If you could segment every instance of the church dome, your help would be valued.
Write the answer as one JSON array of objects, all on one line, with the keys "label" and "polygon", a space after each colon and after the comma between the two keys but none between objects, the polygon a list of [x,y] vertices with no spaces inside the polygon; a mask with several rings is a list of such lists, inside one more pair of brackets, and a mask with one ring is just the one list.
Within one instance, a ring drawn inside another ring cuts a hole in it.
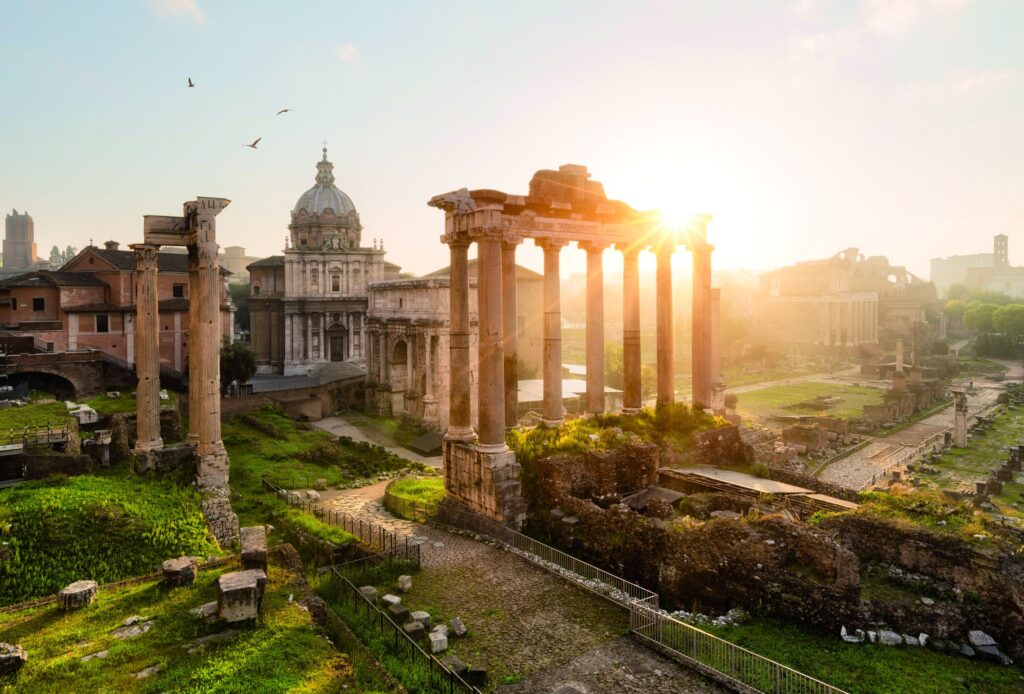
[{"label": "church dome", "polygon": [[308,215],[320,215],[329,208],[336,216],[343,217],[355,212],[355,207],[350,197],[334,185],[333,164],[327,160],[326,146],[323,150],[323,158],[317,165],[316,183],[298,199],[292,212],[293,216],[304,210]]}]

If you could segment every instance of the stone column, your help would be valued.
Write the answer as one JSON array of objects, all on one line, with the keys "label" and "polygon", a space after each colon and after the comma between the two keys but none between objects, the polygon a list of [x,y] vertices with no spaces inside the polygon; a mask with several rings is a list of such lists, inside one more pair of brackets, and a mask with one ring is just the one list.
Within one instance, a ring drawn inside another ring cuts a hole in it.
[{"label": "stone column", "polygon": [[505,442],[505,400],[503,347],[502,272],[502,253],[500,231],[485,230],[477,237],[478,253],[478,357],[479,367],[478,390],[478,450],[489,453],[501,453],[507,450]]},{"label": "stone column", "polygon": [[[199,285],[199,263],[198,250],[193,244],[187,247],[188,255],[189,330],[189,430],[186,441],[192,446],[198,449],[199,441],[199,428],[202,417],[201,412],[201,400],[198,394],[198,384],[203,380],[204,359],[202,355],[201,338],[197,327],[199,323],[198,314],[199,307],[198,298],[200,294]],[[191,389],[195,383],[197,390]]]},{"label": "stone column", "polygon": [[561,327],[560,304],[560,252],[564,242],[543,239],[536,242],[544,250],[544,314],[543,337],[544,342],[543,365],[543,423],[548,426],[559,426],[563,421]]},{"label": "stone column", "polygon": [[136,372],[138,379],[137,392],[137,438],[135,453],[142,453],[161,448],[163,444],[160,432],[160,373],[157,262],[158,247],[148,244],[135,244],[130,247],[136,252],[136,276],[135,289],[136,311]]},{"label": "stone column", "polygon": [[446,436],[449,440],[466,442],[475,439],[475,433],[471,425],[470,384],[471,363],[469,349],[470,338],[468,258],[468,239],[458,238],[448,241],[450,252],[450,387],[450,402],[449,424]]},{"label": "stone column", "polygon": [[518,375],[517,371],[518,353],[518,323],[516,249],[519,241],[503,239],[501,244],[502,312],[504,379],[505,426],[510,429],[518,424]]},{"label": "stone column", "polygon": [[[671,259],[674,249],[674,243],[665,242],[656,249],[657,264],[656,269],[657,367],[657,405],[665,405],[674,403],[673,317],[672,312],[672,282]],[[696,332],[697,323],[695,319],[693,328]]]},{"label": "stone column", "polygon": [[[221,311],[218,245],[213,239],[197,242],[198,258],[198,296],[193,300],[197,305],[197,324],[191,328],[194,337],[198,331],[201,351],[199,355],[204,362],[199,383],[189,385],[190,398],[194,398],[201,403],[199,432],[199,453],[201,458],[205,455],[225,455],[221,438],[220,397],[220,387]],[[225,466],[223,483],[227,484],[227,471]]]},{"label": "stone column", "polygon": [[711,254],[714,247],[698,236],[691,244],[693,265],[692,312],[692,373],[693,403],[709,407],[712,398],[711,349]]},{"label": "stone column", "polygon": [[638,261],[639,250],[627,247],[623,249],[623,386],[624,390],[623,413],[638,413],[642,407],[641,376],[640,299]]},{"label": "stone column", "polygon": [[587,252],[587,277],[586,284],[587,292],[586,315],[586,380],[587,386],[585,411],[591,414],[599,414],[605,411],[604,377],[604,312],[603,289],[603,258],[604,244],[590,243],[579,243],[580,248]]}]

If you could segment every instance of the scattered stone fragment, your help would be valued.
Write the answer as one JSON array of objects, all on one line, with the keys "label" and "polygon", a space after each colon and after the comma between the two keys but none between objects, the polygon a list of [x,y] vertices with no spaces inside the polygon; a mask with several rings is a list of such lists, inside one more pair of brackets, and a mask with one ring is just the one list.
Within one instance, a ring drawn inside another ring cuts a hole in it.
[{"label": "scattered stone fragment", "polygon": [[460,617],[456,617],[450,620],[450,630],[453,635],[457,637],[463,637],[468,631]]},{"label": "scattered stone fragment", "polygon": [[389,593],[384,595],[381,599],[382,603],[388,606],[396,605],[401,603],[401,597]]},{"label": "scattered stone fragment", "polygon": [[997,643],[993,637],[982,631],[978,630],[972,630],[968,632],[968,639],[970,644],[975,647],[984,646],[996,646]]},{"label": "scattered stone fragment", "polygon": [[426,632],[423,624],[417,621],[412,621],[402,626],[406,634],[415,641],[421,640]]},{"label": "scattered stone fragment", "polygon": [[452,672],[461,676],[467,669],[467,665],[456,656],[452,655],[446,657],[441,660],[442,664],[446,666]]},{"label": "scattered stone fragment", "polygon": [[168,587],[174,587],[191,584],[194,580],[198,572],[198,563],[195,557],[187,556],[183,556],[173,559],[164,560],[161,565],[161,570],[164,584]]},{"label": "scattered stone fragment", "polygon": [[222,574],[218,579],[218,613],[221,618],[229,622],[237,622],[257,618],[262,605],[263,593],[268,581],[266,574],[261,568]]},{"label": "scattered stone fragment", "polygon": [[400,575],[396,581],[396,587],[399,591],[403,592],[407,592],[412,589],[412,580],[411,576],[407,575]]},{"label": "scattered stone fragment", "polygon": [[240,529],[241,561],[244,569],[256,569],[267,570],[267,542],[265,525],[245,527]]},{"label": "scattered stone fragment", "polygon": [[114,638],[121,639],[133,638],[149,631],[154,623],[152,620],[140,623],[134,620],[129,624],[127,623],[114,631],[112,635]]},{"label": "scattered stone fragment", "polygon": [[159,672],[161,666],[157,665],[154,665],[149,667],[145,668],[134,675],[135,679],[143,679],[151,676]]},{"label": "scattered stone fragment", "polygon": [[93,659],[104,659],[108,656],[109,652],[108,650],[101,650],[101,651],[91,654],[84,656],[80,659],[83,662],[87,662]]},{"label": "scattered stone fragment", "polygon": [[97,581],[87,580],[72,583],[57,593],[57,602],[66,611],[76,610],[86,606],[91,603],[97,591]]},{"label": "scattered stone fragment", "polygon": [[398,624],[402,624],[406,622],[410,615],[410,611],[406,606],[399,604],[392,604],[386,609],[392,621]]},{"label": "scattered stone fragment", "polygon": [[410,615],[411,619],[419,622],[423,625],[425,629],[430,629],[431,623],[431,618],[428,612],[424,611],[413,611]]},{"label": "scattered stone fragment", "polygon": [[898,634],[890,630],[878,630],[878,639],[879,643],[889,646],[895,646],[903,643],[903,638]]},{"label": "scattered stone fragment", "polygon": [[218,611],[218,605],[217,601],[212,601],[191,609],[190,608],[190,613],[204,618],[210,618],[216,616]]},{"label": "scattered stone fragment", "polygon": [[224,631],[197,638],[191,642],[190,646],[187,650],[187,654],[193,654],[203,649],[207,644],[220,642],[228,640],[238,635],[240,631],[236,629],[229,629]]},{"label": "scattered stone fragment", "polygon": [[368,600],[373,603],[377,602],[378,593],[377,589],[373,586],[363,586],[359,588],[359,592]]},{"label": "scattered stone fragment", "polygon": [[448,646],[447,636],[437,631],[433,631],[428,636],[430,647],[431,654],[441,653],[447,650]]},{"label": "scattered stone fragment", "polygon": [[0,642],[0,675],[6,675],[17,671],[24,665],[28,658],[26,650],[19,645],[4,642]]}]

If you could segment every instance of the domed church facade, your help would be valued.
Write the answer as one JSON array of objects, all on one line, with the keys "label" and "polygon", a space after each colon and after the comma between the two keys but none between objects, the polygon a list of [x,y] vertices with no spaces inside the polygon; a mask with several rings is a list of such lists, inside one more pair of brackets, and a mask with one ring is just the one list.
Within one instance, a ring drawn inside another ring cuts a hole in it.
[{"label": "domed church facade", "polygon": [[359,215],[350,197],[335,186],[334,168],[324,147],[322,160],[318,162],[314,186],[300,196],[293,209],[284,254],[263,259],[249,265],[251,339],[260,373],[305,374],[313,367],[331,362],[351,362],[365,364],[368,347],[366,341],[366,317],[368,305],[368,288],[371,283],[399,278],[399,266],[386,261],[382,243],[362,246],[362,226]]}]

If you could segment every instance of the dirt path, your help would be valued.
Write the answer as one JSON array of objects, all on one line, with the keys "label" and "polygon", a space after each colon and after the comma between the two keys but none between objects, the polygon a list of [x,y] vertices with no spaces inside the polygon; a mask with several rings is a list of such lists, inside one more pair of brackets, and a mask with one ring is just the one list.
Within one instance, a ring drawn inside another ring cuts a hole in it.
[{"label": "dirt path", "polygon": [[440,456],[422,456],[406,448],[395,445],[393,439],[376,431],[372,427],[360,426],[341,416],[333,416],[312,423],[312,427],[340,436],[347,436],[354,440],[382,446],[392,453],[400,457],[438,469],[442,468],[442,460]]},{"label": "dirt path", "polygon": [[369,520],[416,539],[421,545],[422,570],[414,577],[412,590],[403,596],[403,602],[413,610],[422,609],[448,620],[457,616],[465,622],[470,635],[463,639],[451,639],[449,653],[468,663],[488,668],[491,690],[515,692],[548,692],[569,684],[581,692],[672,692],[701,694],[724,691],[693,672],[623,636],[628,632],[628,614],[620,607],[579,588],[497,547],[436,527],[395,518],[382,507],[385,482],[368,487],[340,492],[323,501],[326,506]]}]

